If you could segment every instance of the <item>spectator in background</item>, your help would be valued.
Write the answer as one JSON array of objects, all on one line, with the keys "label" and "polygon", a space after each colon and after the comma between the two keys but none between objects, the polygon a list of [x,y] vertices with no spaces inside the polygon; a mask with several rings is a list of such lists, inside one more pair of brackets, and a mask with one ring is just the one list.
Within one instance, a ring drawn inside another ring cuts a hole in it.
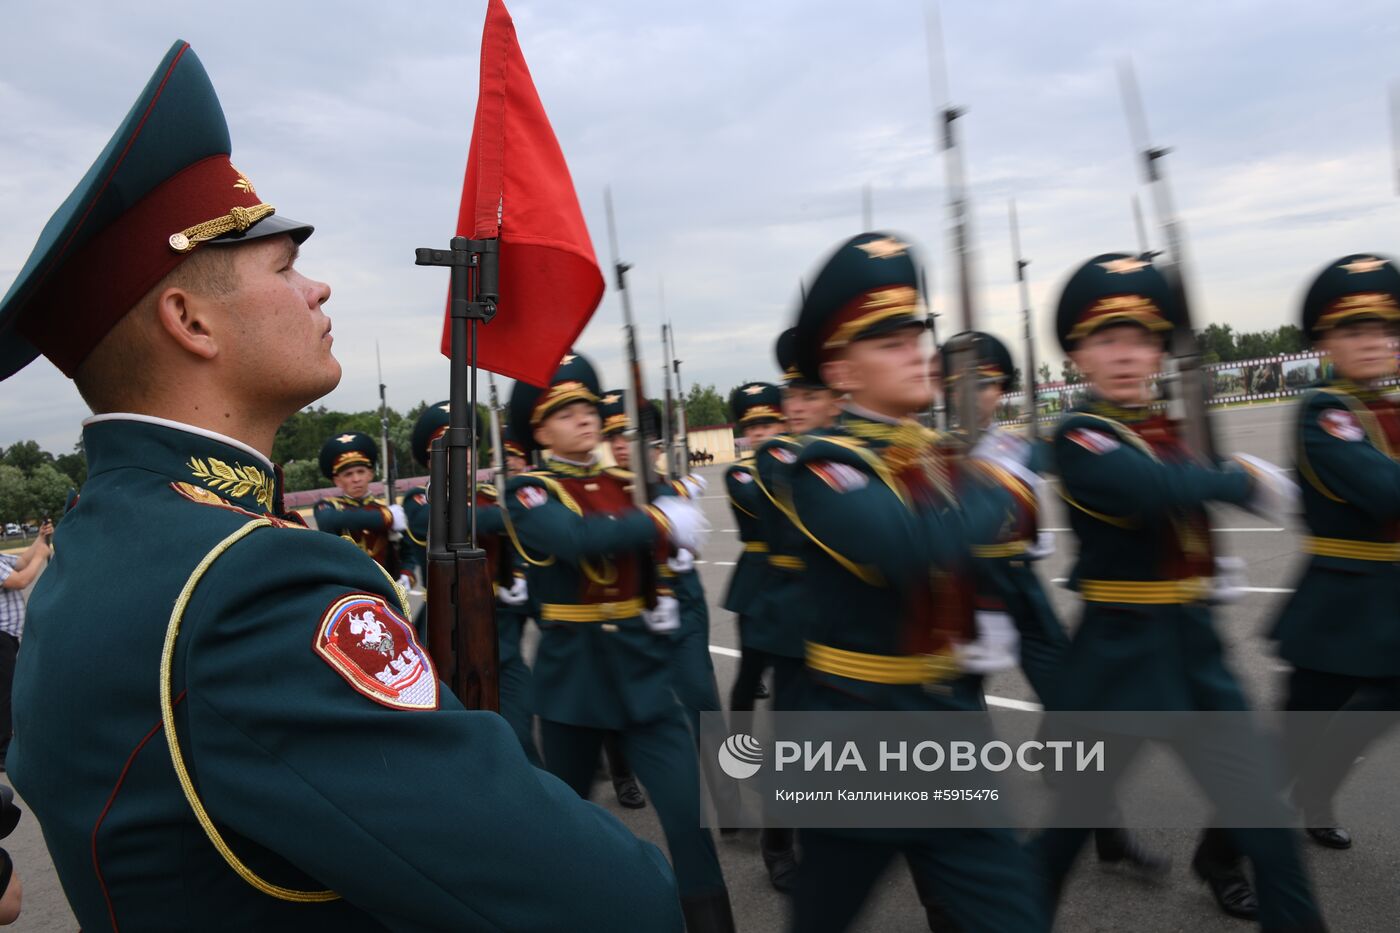
[{"label": "spectator in background", "polygon": [[31,545],[19,554],[0,554],[0,771],[4,770],[4,759],[9,747],[12,728],[11,717],[11,692],[19,643],[23,630],[26,604],[23,592],[41,573],[51,553],[50,541],[53,530],[52,522],[46,520],[40,530],[40,534]]}]

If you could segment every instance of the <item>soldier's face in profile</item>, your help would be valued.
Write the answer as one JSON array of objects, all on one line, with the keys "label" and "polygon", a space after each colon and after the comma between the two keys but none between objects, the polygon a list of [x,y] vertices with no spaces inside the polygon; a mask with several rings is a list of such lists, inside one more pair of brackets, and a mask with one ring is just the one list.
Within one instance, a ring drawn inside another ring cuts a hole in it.
[{"label": "soldier's face in profile", "polygon": [[347,496],[355,498],[361,498],[366,494],[373,477],[373,472],[365,466],[358,465],[345,468],[337,473],[334,478],[335,485]]},{"label": "soldier's face in profile", "polygon": [[977,397],[979,416],[983,425],[989,424],[994,420],[997,407],[1001,402],[1003,395],[1002,386],[998,383],[990,382],[980,386]]},{"label": "soldier's face in profile", "polygon": [[826,364],[823,369],[823,380],[835,389],[848,394],[856,404],[887,415],[904,416],[927,408],[932,398],[927,352],[923,341],[924,327],[910,326],[893,332],[851,342],[841,357]]},{"label": "soldier's face in profile", "polygon": [[785,429],[785,425],[780,422],[765,422],[765,423],[747,425],[743,430],[743,436],[753,447],[757,447],[767,440],[782,433]]},{"label": "soldier's face in profile", "polygon": [[332,351],[331,321],[322,308],[332,292],[328,284],[307,278],[295,266],[299,250],[288,235],[258,239],[229,249],[234,250],[237,285],[233,292],[220,299],[227,323],[217,335],[223,366],[245,394],[244,400],[265,400],[269,405],[290,406],[293,411],[330,392],[338,384],[342,370]]},{"label": "soldier's face in profile", "polygon": [[783,388],[783,409],[790,433],[803,434],[831,424],[839,413],[840,397],[830,389],[818,389],[796,386],[788,386]]},{"label": "soldier's face in profile", "polygon": [[1164,348],[1162,336],[1135,324],[1124,324],[1102,328],[1081,339],[1070,355],[1074,364],[1098,393],[1107,401],[1123,405],[1143,405],[1151,400],[1150,380],[1162,368]]},{"label": "soldier's face in profile", "polygon": [[514,475],[525,472],[527,465],[527,461],[522,457],[510,454],[505,457],[506,468],[509,474]]},{"label": "soldier's face in profile", "polygon": [[630,469],[631,446],[624,434],[619,433],[608,437],[608,444],[615,463],[621,468]]},{"label": "soldier's face in profile", "polygon": [[538,444],[567,459],[584,460],[591,454],[600,441],[601,419],[595,405],[580,400],[563,406],[550,413],[535,430],[535,439]]},{"label": "soldier's face in profile", "polygon": [[1396,373],[1397,334],[1394,326],[1385,322],[1373,320],[1340,325],[1329,330],[1318,342],[1318,347],[1331,358],[1337,372],[1341,377],[1355,382],[1366,383],[1392,376]]}]

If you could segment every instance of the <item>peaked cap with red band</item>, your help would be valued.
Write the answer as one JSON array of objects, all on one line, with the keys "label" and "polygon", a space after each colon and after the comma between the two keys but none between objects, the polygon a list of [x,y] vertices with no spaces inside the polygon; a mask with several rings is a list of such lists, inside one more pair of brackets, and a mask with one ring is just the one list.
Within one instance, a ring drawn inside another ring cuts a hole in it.
[{"label": "peaked cap with red band", "polygon": [[809,376],[820,375],[821,365],[849,343],[912,326],[926,326],[923,301],[920,296],[918,269],[913,247],[900,237],[884,232],[865,232],[844,242],[829,256],[804,297],[795,330],[795,370]]},{"label": "peaked cap with red band", "polygon": [[248,179],[230,162],[231,140],[222,110],[208,75],[187,42],[174,43],[117,130],[78,185],[48,221],[24,267],[0,303],[0,380],[10,377],[42,353],[70,378],[97,344],[147,292],[196,250],[286,233],[299,243],[310,235],[313,227],[277,216]]},{"label": "peaked cap with red band", "polygon": [[1136,325],[1164,336],[1169,334],[1181,321],[1180,310],[1165,276],[1153,263],[1150,255],[1135,255],[1127,253],[1108,253],[1096,256],[1079,266],[1065,282],[1057,308],[1056,331],[1061,347],[1067,353],[1074,349],[1079,340],[1100,329],[1120,325]]}]

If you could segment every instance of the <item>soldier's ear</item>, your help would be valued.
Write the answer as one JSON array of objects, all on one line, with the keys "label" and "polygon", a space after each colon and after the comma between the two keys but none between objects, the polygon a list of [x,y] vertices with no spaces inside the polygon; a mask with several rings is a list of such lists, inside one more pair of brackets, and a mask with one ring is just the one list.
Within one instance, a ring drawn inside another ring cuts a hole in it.
[{"label": "soldier's ear", "polygon": [[823,381],[835,391],[840,394],[846,394],[854,388],[854,369],[849,359],[844,356],[821,363],[820,374]]},{"label": "soldier's ear", "polygon": [[179,285],[168,285],[154,295],[154,313],[158,329],[181,350],[205,359],[213,359],[218,353],[218,344],[213,331],[213,307],[210,301],[193,290]]}]

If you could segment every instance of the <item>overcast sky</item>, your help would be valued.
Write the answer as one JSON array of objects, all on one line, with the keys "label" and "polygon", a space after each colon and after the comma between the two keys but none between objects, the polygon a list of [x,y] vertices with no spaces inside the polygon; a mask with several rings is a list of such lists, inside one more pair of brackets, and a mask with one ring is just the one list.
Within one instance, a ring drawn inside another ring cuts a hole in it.
[{"label": "overcast sky", "polygon": [[[1386,88],[1396,76],[1397,20],[1392,3],[1282,3],[1257,0],[1125,4],[979,1],[942,3],[952,100],[971,108],[961,123],[974,212],[980,326],[1022,346],[1005,205],[1017,198],[1042,358],[1057,362],[1051,319],[1060,283],[1073,265],[1099,252],[1137,248],[1129,200],[1138,187],[1114,71],[1125,55],[1134,59],[1155,141],[1175,148],[1167,167],[1184,220],[1199,318],[1251,331],[1294,320],[1303,282],[1327,260],[1354,251],[1399,252]],[[861,229],[862,186],[871,185],[875,226],[901,232],[923,248],[939,311],[949,310],[942,164],[933,146],[924,2],[581,2],[517,0],[509,3],[525,55],[570,165],[601,263],[608,263],[602,189],[611,183],[651,380],[659,383],[661,302],[675,326],[685,378],[726,389],[744,379],[774,379],[772,341],[794,314],[798,286],[833,244]],[[375,340],[380,342],[390,403],[400,409],[447,395],[447,364],[437,352],[446,273],[413,266],[413,247],[444,243],[453,231],[473,112],[484,0],[412,3],[62,3],[11,1],[0,46],[0,291],[8,288],[47,218],[89,166],[174,38],[189,40],[211,74],[231,126],[234,161],[281,214],[317,224],[298,265],[335,289],[329,306],[345,378],[324,404],[351,411],[376,405]],[[56,453],[71,449],[86,411],[70,383],[42,359],[0,386],[0,445],[31,437]],[[621,381],[619,304],[609,291],[580,343],[610,385]]]}]

